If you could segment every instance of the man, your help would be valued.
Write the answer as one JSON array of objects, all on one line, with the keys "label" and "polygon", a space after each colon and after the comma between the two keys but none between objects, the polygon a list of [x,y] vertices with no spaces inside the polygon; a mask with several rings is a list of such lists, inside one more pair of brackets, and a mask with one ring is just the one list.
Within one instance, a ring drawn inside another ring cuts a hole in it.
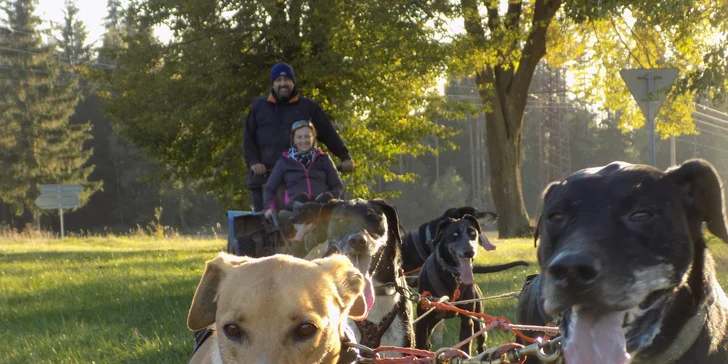
[{"label": "man", "polygon": [[299,95],[299,90],[295,85],[296,79],[291,66],[282,62],[273,66],[270,75],[270,80],[272,87],[270,94],[266,97],[256,98],[252,103],[246,119],[243,143],[243,154],[250,171],[248,176],[247,185],[252,194],[254,211],[263,211],[263,188],[268,178],[268,174],[282,154],[290,147],[290,132],[293,122],[300,120],[310,120],[318,132],[318,140],[327,146],[330,151],[342,161],[337,167],[342,172],[348,172],[353,170],[353,164],[347,148],[339,136],[332,123],[317,103],[312,100]]}]

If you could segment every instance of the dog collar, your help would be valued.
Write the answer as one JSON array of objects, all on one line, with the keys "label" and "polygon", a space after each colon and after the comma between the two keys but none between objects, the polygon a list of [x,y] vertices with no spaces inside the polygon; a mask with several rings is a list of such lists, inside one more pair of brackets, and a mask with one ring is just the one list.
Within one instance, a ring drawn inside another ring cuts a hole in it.
[{"label": "dog collar", "polygon": [[195,340],[193,350],[193,356],[197,351],[207,339],[213,335],[215,331],[215,327],[207,327],[200,330],[195,331]]},{"label": "dog collar", "polygon": [[680,331],[668,349],[657,355],[644,359],[638,356],[633,363],[636,364],[656,364],[671,363],[678,359],[688,351],[695,342],[702,331],[706,322],[708,310],[707,306],[703,306],[694,317],[692,317]]},{"label": "dog collar", "polygon": [[690,349],[696,341],[704,328],[707,321],[708,311],[715,301],[714,293],[711,293],[703,302],[703,304],[696,314],[685,324],[673,341],[669,348],[657,355],[646,358],[641,358],[638,354],[633,363],[636,364],[654,364],[671,363],[678,359]]},{"label": "dog collar", "polygon": [[439,248],[435,250],[435,258],[436,258],[439,265],[445,270],[451,273],[456,277],[459,277],[460,273],[458,267],[448,264],[442,257],[440,253],[440,248],[438,247]]}]

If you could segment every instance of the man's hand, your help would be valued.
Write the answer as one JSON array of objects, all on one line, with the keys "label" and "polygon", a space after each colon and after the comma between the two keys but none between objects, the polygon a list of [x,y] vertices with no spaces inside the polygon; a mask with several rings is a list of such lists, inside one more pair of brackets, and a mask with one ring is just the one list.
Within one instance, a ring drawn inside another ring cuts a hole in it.
[{"label": "man's hand", "polygon": [[264,215],[267,219],[271,219],[272,216],[274,212],[274,210],[270,208],[264,211]]},{"label": "man's hand", "polygon": [[258,163],[256,164],[255,164],[250,167],[254,174],[259,175],[264,175],[266,172],[266,168],[264,164]]},{"label": "man's hand", "polygon": [[354,168],[354,164],[352,160],[350,159],[348,160],[342,161],[337,167],[337,168],[340,172],[345,173],[352,172]]}]

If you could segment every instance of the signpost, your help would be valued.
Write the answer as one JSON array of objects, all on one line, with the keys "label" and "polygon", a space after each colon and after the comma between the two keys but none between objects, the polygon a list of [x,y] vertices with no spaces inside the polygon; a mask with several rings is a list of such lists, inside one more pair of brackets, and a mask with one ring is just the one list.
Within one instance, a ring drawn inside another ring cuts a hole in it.
[{"label": "signpost", "polygon": [[[650,129],[650,151],[651,165],[655,167],[655,127],[654,118],[662,105],[679,71],[677,68],[653,68],[649,69],[641,68],[636,69],[621,69],[620,74],[639,106],[646,118]],[[671,139],[671,164],[675,165],[675,147],[674,136]]]},{"label": "signpost", "polygon": [[79,193],[83,191],[83,186],[76,184],[56,184],[52,185],[41,185],[40,188],[41,195],[34,201],[37,206],[42,209],[60,209],[61,238],[64,238],[64,227],[63,208],[76,208],[80,207]]}]

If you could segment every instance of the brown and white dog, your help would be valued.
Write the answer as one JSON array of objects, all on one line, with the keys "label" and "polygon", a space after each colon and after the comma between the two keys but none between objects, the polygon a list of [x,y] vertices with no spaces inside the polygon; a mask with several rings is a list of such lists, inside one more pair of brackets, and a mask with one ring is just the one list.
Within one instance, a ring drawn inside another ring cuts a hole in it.
[{"label": "brown and white dog", "polygon": [[194,353],[191,363],[196,364],[238,363],[263,364],[309,363],[330,364],[342,363],[342,356],[350,354],[342,343],[347,341],[347,316],[361,317],[366,315],[366,305],[361,295],[365,284],[363,276],[345,256],[337,255],[327,258],[309,261],[286,255],[279,255],[263,258],[240,257],[222,253],[208,264],[195,293],[188,317],[188,327],[193,330],[200,330],[214,324],[215,331]]},{"label": "brown and white dog", "polygon": [[[366,278],[366,287],[364,291],[367,305],[371,308],[365,320],[352,322],[351,326],[356,326],[355,335],[358,343],[373,348],[381,346],[414,347],[414,334],[412,324],[413,310],[411,302],[403,294],[408,288],[402,273],[400,224],[396,209],[385,201],[380,199],[367,200],[355,199],[353,200],[334,200],[324,204],[312,202],[305,204],[291,220],[295,223],[314,223],[326,229],[326,254],[339,253],[347,256]],[[374,301],[368,300],[369,294],[374,294]]]}]

